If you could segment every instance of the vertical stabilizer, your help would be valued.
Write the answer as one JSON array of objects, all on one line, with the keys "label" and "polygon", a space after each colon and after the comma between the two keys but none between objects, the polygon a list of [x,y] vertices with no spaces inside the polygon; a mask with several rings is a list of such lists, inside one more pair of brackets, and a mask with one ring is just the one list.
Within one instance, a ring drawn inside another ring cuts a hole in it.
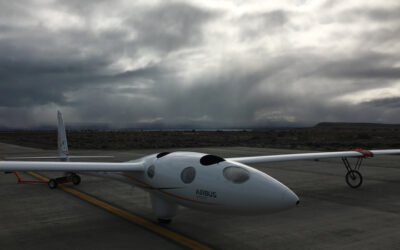
[{"label": "vertical stabilizer", "polygon": [[68,160],[68,146],[67,142],[66,133],[65,127],[61,112],[59,110],[57,114],[58,122],[58,152],[59,156]]}]

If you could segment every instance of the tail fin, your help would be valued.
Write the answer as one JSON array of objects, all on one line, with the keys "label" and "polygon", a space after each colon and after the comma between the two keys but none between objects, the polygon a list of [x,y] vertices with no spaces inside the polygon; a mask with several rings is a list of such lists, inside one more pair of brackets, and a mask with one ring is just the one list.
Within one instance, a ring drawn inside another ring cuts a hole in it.
[{"label": "tail fin", "polygon": [[62,115],[60,111],[57,112],[58,124],[58,153],[60,158],[65,158],[67,161],[68,159],[68,146],[67,142],[66,133],[65,127]]},{"label": "tail fin", "polygon": [[[31,159],[59,159],[62,161],[69,161],[69,160],[74,158],[78,159],[89,158],[113,158],[113,156],[69,156],[67,140],[66,135],[65,125],[64,124],[62,115],[60,111],[57,112],[58,124],[58,156],[38,156],[30,157],[32,156],[22,157],[7,157],[4,159],[9,160],[19,160],[24,159],[22,160]],[[1,162],[1,157],[0,160]]]}]

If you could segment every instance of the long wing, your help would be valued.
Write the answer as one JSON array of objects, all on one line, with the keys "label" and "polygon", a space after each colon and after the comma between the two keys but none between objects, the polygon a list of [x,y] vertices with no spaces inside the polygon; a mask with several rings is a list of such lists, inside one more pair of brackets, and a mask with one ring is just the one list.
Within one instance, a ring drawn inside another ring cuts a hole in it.
[{"label": "long wing", "polygon": [[[23,157],[6,157],[3,159],[8,160],[17,160],[38,159],[58,159],[62,160],[68,158],[64,156],[25,156]],[[69,159],[80,159],[97,158],[114,158],[114,156],[68,156]]]},{"label": "long wing", "polygon": [[125,162],[121,163],[103,162],[49,162],[27,161],[0,161],[0,171],[77,171],[108,171],[112,172],[117,171],[144,171],[144,166],[143,162]]},{"label": "long wing", "polygon": [[[362,157],[366,155],[362,152],[356,151],[340,151],[338,152],[332,152],[310,153],[290,154],[274,155],[264,156],[242,157],[226,158],[229,160],[245,164],[253,163],[274,162],[286,161],[301,160],[312,160],[328,158],[354,157]],[[385,150],[374,150],[368,151],[375,155],[381,155],[400,154],[400,149],[387,149]]]}]

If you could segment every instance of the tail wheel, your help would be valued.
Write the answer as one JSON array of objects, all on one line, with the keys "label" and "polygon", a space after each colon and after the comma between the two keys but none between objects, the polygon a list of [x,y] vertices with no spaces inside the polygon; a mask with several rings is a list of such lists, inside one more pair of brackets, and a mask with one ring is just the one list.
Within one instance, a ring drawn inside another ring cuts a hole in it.
[{"label": "tail wheel", "polygon": [[347,172],[346,177],[346,183],[352,188],[357,188],[362,185],[363,179],[361,173],[356,170],[351,170]]},{"label": "tail wheel", "polygon": [[57,188],[57,184],[58,185],[55,179],[50,179],[48,183],[48,185],[50,189],[54,189]]},{"label": "tail wheel", "polygon": [[71,178],[72,183],[75,185],[79,185],[81,181],[81,179],[79,175],[74,174]]}]

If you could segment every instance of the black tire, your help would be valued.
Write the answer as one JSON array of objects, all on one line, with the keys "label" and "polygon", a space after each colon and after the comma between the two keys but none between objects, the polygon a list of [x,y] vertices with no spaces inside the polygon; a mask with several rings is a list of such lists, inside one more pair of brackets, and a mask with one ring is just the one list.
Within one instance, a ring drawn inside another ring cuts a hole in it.
[{"label": "black tire", "polygon": [[348,171],[348,173],[346,175],[346,183],[352,188],[357,188],[361,186],[363,181],[363,179],[361,173],[356,170],[350,170],[352,171]]},{"label": "black tire", "polygon": [[165,224],[166,225],[171,223],[172,219],[167,219],[159,218],[157,219],[160,224]]},{"label": "black tire", "polygon": [[57,188],[58,183],[57,182],[56,180],[52,179],[50,179],[48,183],[48,185],[50,189],[54,189]]},{"label": "black tire", "polygon": [[81,179],[79,175],[74,174],[73,176],[72,174],[71,180],[74,185],[79,185],[81,181]]}]

